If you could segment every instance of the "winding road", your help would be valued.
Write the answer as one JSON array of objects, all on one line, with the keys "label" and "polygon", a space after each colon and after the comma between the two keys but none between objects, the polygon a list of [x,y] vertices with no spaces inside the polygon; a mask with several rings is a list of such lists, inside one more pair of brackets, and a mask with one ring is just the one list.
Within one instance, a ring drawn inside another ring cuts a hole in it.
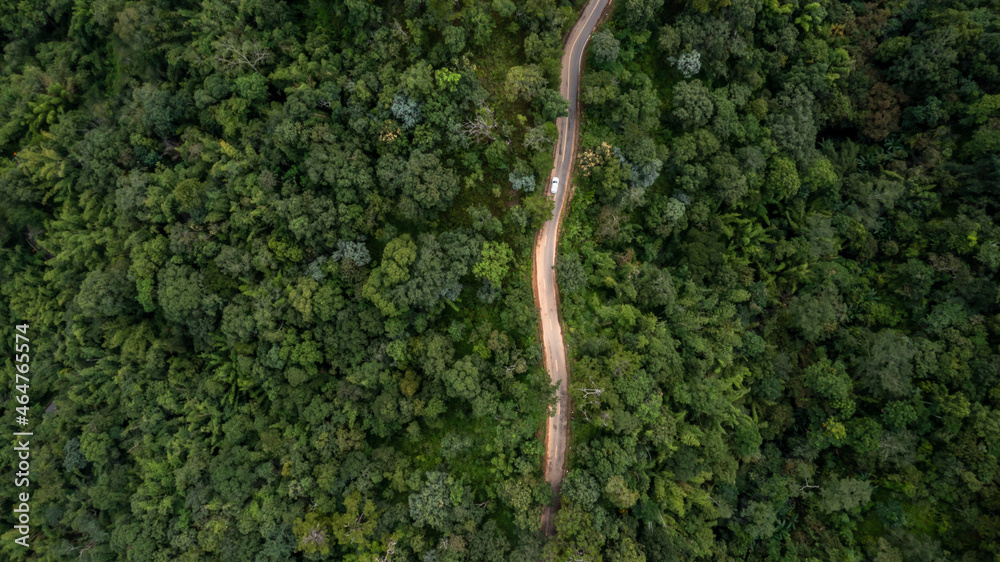
[{"label": "winding road", "polygon": [[[570,171],[575,157],[578,132],[578,97],[581,68],[586,45],[603,12],[611,0],[591,0],[568,35],[563,53],[560,92],[569,102],[569,115],[556,120],[559,136],[556,144],[553,176],[560,178],[560,186],[555,198],[554,217],[544,224],[537,237],[533,260],[534,285],[540,313],[545,364],[553,383],[558,383],[558,402],[550,411],[546,435],[545,477],[552,487],[554,503],[544,509],[540,526],[547,537],[555,533],[553,516],[559,505],[559,491],[564,473],[569,415],[568,388],[569,384],[565,349],[558,313],[557,288],[554,269],[556,255],[558,231],[564,206],[571,183]],[[552,177],[543,187],[548,190]]]}]

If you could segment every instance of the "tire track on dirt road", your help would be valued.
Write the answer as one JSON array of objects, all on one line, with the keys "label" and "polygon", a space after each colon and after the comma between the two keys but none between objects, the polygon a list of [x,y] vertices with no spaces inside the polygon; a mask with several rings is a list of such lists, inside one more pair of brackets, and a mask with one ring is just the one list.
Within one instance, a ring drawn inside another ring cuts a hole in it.
[{"label": "tire track on dirt road", "polygon": [[[539,305],[545,363],[553,383],[558,383],[558,402],[550,411],[546,434],[544,476],[553,488],[553,504],[544,508],[540,526],[546,537],[555,533],[553,517],[559,506],[559,491],[565,468],[569,411],[568,378],[565,347],[559,322],[557,288],[554,269],[559,225],[571,183],[570,173],[576,152],[579,107],[578,98],[581,70],[585,48],[590,36],[611,0],[591,0],[568,35],[563,53],[560,92],[569,102],[569,115],[556,120],[559,136],[556,144],[553,177],[560,177],[560,186],[555,196],[554,217],[544,224],[537,237],[533,260],[534,287]],[[551,178],[544,188],[548,190]]]}]

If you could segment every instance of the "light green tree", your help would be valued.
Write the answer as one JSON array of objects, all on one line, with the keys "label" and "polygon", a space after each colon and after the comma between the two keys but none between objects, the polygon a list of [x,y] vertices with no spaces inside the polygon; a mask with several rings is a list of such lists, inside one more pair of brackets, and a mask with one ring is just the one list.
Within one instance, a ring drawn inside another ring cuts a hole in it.
[{"label": "light green tree", "polygon": [[485,279],[495,286],[499,287],[502,283],[503,278],[507,275],[510,263],[513,259],[513,253],[510,247],[504,242],[485,241],[484,243],[480,261],[473,268],[473,272],[478,276]]}]

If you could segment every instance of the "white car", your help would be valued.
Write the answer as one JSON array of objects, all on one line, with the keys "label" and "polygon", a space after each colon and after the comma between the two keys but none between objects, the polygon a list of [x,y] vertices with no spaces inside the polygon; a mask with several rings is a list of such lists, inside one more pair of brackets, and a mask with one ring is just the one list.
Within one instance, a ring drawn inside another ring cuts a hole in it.
[{"label": "white car", "polygon": [[559,184],[559,179],[560,178],[556,177],[552,180],[551,187],[551,192],[552,194],[556,194],[558,190]]}]

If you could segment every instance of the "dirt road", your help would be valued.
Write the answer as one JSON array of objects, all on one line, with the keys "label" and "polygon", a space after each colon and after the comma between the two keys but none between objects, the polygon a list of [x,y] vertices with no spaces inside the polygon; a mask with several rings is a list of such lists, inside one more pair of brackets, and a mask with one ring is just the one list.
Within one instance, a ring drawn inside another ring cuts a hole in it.
[{"label": "dirt road", "polygon": [[[534,254],[535,287],[539,304],[546,366],[553,382],[559,383],[558,404],[550,410],[546,436],[546,463],[544,471],[546,480],[551,484],[555,501],[543,511],[541,527],[547,537],[554,533],[553,515],[559,506],[558,495],[565,468],[569,411],[567,389],[569,384],[565,350],[557,307],[557,289],[553,267],[555,263],[558,230],[562,211],[570,186],[571,165],[575,158],[578,123],[578,94],[581,68],[586,44],[609,0],[590,0],[566,41],[562,60],[561,93],[569,102],[569,116],[557,119],[559,137],[557,142],[553,175],[560,178],[560,186],[555,198],[554,216],[542,228],[537,239]],[[543,189],[549,189],[551,176]]]}]

